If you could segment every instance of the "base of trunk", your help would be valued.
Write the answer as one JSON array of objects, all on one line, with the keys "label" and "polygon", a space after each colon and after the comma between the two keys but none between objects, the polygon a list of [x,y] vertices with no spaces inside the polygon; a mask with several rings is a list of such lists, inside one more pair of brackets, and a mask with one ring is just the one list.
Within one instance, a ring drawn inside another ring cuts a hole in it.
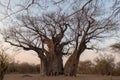
[{"label": "base of trunk", "polygon": [[56,76],[64,74],[63,73],[63,67],[62,56],[48,56],[45,60],[41,60],[40,74],[43,76]]}]

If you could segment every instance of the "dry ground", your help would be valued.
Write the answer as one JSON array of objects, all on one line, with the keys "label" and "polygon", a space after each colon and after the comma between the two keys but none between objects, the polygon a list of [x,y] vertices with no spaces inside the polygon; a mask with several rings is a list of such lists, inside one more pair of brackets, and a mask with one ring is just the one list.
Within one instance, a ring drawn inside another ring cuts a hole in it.
[{"label": "dry ground", "polygon": [[120,80],[120,76],[105,76],[91,75],[79,75],[76,77],[68,77],[64,76],[52,77],[42,77],[38,74],[9,74],[5,75],[5,76],[4,80]]}]

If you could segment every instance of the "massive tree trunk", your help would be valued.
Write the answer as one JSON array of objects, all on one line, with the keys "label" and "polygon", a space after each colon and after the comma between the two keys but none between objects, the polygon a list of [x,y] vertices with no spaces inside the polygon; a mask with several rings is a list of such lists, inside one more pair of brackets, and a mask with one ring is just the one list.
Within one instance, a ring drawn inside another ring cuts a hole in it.
[{"label": "massive tree trunk", "polygon": [[57,57],[55,52],[55,48],[53,40],[50,40],[48,44],[48,51],[49,53],[47,55],[49,68],[48,71],[49,71],[49,75],[57,75],[58,73],[58,62]]},{"label": "massive tree trunk", "polygon": [[50,75],[56,75],[54,76],[59,75],[58,62],[58,60],[56,55],[55,53],[52,57],[52,66],[51,64],[52,68],[52,74]]},{"label": "massive tree trunk", "polygon": [[42,75],[46,74],[44,72],[44,61],[43,63],[42,59],[40,59],[40,74]]},{"label": "massive tree trunk", "polygon": [[85,44],[81,44],[78,49],[76,48],[73,53],[69,58],[66,63],[64,69],[64,74],[67,76],[76,76],[77,72],[78,62],[79,64],[79,58],[83,51],[85,50],[86,46]]},{"label": "massive tree trunk", "polygon": [[41,75],[51,76],[55,75],[55,76],[59,75],[63,73],[63,67],[62,56],[54,54],[50,55],[48,55],[47,54],[46,59],[41,59]]},{"label": "massive tree trunk", "polygon": [[56,76],[62,74],[63,74],[63,68],[62,57],[53,55],[51,56],[47,56],[47,59],[45,60],[41,60],[41,75],[52,76]]},{"label": "massive tree trunk", "polygon": [[[56,46],[55,42],[51,39],[52,40],[48,39],[44,39],[44,43],[47,44],[48,47],[48,51],[45,52],[46,62],[43,58],[43,60],[40,61],[42,61],[41,64],[41,70],[42,68],[41,73],[47,73],[45,75],[49,76],[53,76],[54,74],[54,76],[58,75],[63,74],[63,68],[62,53],[61,54],[62,50],[58,51],[58,47],[57,49]],[[44,70],[45,69],[47,70]]]},{"label": "massive tree trunk", "polygon": [[74,51],[72,55],[70,56],[65,65],[64,70],[64,74],[67,76],[75,76],[76,72],[77,63],[78,61],[76,57],[77,57],[77,55],[78,51],[76,51],[78,50]]},{"label": "massive tree trunk", "polygon": [[63,75],[63,70],[64,72],[63,68],[63,64],[62,53],[60,53],[55,56],[57,56],[58,64],[58,71],[59,75]]},{"label": "massive tree trunk", "polygon": [[40,73],[42,76],[46,76],[47,74],[48,69],[47,64],[47,59],[41,59],[40,69]]},{"label": "massive tree trunk", "polygon": [[52,75],[53,71],[54,70],[52,70],[54,66],[53,67],[53,62],[54,62],[53,58],[50,54],[49,56],[47,55],[45,59],[41,59],[41,63],[40,70],[41,68],[40,74],[43,76],[48,76]]}]

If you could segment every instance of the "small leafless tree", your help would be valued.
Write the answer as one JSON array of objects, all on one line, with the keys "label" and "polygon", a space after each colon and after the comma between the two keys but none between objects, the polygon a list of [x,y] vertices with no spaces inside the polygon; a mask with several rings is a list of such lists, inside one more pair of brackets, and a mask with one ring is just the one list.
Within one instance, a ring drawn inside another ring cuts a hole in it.
[{"label": "small leafless tree", "polygon": [[97,73],[103,75],[113,75],[114,67],[115,69],[114,56],[112,55],[108,55],[104,54],[104,55],[101,54],[100,56],[95,59],[96,64],[95,67]]},{"label": "small leafless tree", "polygon": [[9,64],[10,60],[10,58],[6,52],[6,49],[2,47],[0,47],[1,48],[0,51],[0,80],[3,80],[4,76]]}]

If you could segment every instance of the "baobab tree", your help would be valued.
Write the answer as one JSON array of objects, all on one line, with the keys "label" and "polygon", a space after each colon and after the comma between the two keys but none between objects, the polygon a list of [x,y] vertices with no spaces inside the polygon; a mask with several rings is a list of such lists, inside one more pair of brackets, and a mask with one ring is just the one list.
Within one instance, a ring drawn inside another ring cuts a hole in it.
[{"label": "baobab tree", "polygon": [[[65,20],[63,15],[59,14],[61,13],[59,12],[55,14],[47,14],[42,16],[44,17],[37,17],[23,16],[19,16],[18,19],[20,22],[21,23],[13,27],[8,29],[8,31],[3,34],[5,34],[4,37],[5,41],[11,44],[12,45],[19,47],[21,47],[25,50],[34,50],[38,55],[41,60],[41,61],[43,65],[41,66],[45,69],[43,70],[42,70],[44,74],[48,75],[55,74],[53,75],[62,74],[63,72],[63,66],[62,59],[62,55],[67,54],[63,52],[63,47],[72,41],[73,40],[68,40],[65,37],[64,40],[63,42],[62,40],[65,35],[64,36],[66,29],[67,31],[69,20]],[[14,39],[15,43],[12,42]]]},{"label": "baobab tree", "polygon": [[[86,0],[82,1],[74,1],[69,3],[71,4],[68,11],[64,11],[63,7],[59,7],[63,4],[60,4],[60,6],[58,1],[59,8],[56,9],[52,11],[46,10],[46,13],[37,16],[35,15],[31,15],[28,10],[29,6],[29,9],[31,5],[27,6],[27,14],[19,15],[17,15],[16,20],[13,24],[13,25],[8,28],[4,30],[2,34],[5,41],[6,42],[10,43],[11,45],[23,48],[25,50],[32,50],[36,52],[41,60],[42,68],[42,73],[46,75],[58,75],[63,73],[66,75],[72,76],[76,76],[77,72],[77,69],[80,55],[87,49],[93,49],[92,43],[98,41],[96,40],[102,39],[109,35],[110,32],[115,31],[118,29],[117,23],[112,11],[111,12],[111,9],[109,14],[105,13],[100,7],[101,6],[101,2],[97,0]],[[71,53],[70,56],[65,64],[65,67],[63,67],[62,56],[68,54]],[[65,2],[66,1],[62,0],[64,4]]]},{"label": "baobab tree", "polygon": [[71,27],[72,30],[74,34],[75,49],[74,47],[73,52],[72,54],[67,61],[65,65],[64,71],[65,75],[69,75],[74,76],[76,75],[77,69],[78,64],[80,55],[86,50],[84,49],[93,49],[93,46],[88,46],[88,44],[95,40],[105,38],[105,36],[108,36],[108,34],[106,34],[114,30],[118,29],[118,26],[117,26],[115,21],[112,20],[114,20],[113,15],[113,13],[110,15],[106,17],[100,17],[102,16],[101,13],[98,13],[99,9],[97,8],[100,7],[96,4],[98,4],[97,1],[95,2],[91,0],[90,0],[83,6],[82,6],[80,11],[74,15],[74,20],[73,20],[74,22],[73,23],[74,27]]}]

